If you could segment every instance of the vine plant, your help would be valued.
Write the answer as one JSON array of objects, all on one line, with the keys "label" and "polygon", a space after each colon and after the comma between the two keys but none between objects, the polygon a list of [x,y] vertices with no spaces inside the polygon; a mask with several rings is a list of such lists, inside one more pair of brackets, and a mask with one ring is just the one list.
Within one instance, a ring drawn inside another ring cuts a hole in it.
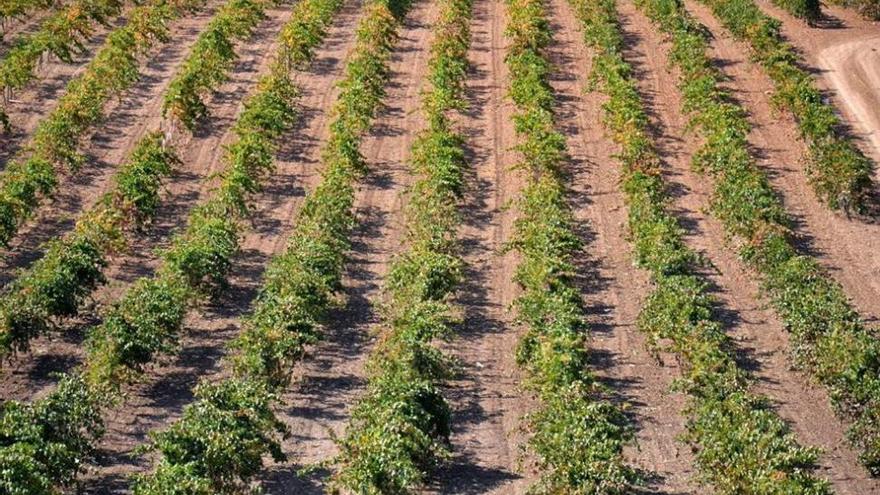
[{"label": "vine plant", "polygon": [[569,0],[576,15],[583,25],[585,42],[596,51],[591,72],[592,87],[607,95],[608,100],[603,106],[603,123],[621,149],[621,185],[628,205],[628,223],[637,264],[651,272],[654,287],[647,297],[638,319],[638,326],[648,337],[654,351],[660,342],[670,342],[669,349],[679,357],[685,368],[681,389],[689,394],[690,402],[685,412],[688,418],[686,440],[692,444],[701,478],[719,494],[829,494],[829,484],[812,474],[818,450],[799,446],[786,424],[774,411],[766,398],[749,392],[750,376],[737,365],[731,343],[715,313],[707,282],[700,273],[702,259],[683,242],[683,231],[677,219],[667,211],[668,199],[660,161],[648,128],[649,122],[631,65],[623,57],[625,43],[617,18],[615,0]]}]

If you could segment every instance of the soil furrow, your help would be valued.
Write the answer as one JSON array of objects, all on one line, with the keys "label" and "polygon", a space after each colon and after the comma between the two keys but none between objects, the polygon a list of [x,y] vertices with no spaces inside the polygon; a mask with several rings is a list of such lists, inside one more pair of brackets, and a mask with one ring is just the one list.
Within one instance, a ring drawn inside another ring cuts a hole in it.
[{"label": "soil furrow", "polygon": [[[580,267],[593,337],[590,346],[598,376],[631,407],[628,411],[637,429],[637,448],[627,453],[631,461],[650,473],[650,490],[662,493],[696,493],[691,479],[695,473],[690,449],[675,439],[684,431],[684,419],[680,413],[686,400],[682,394],[670,390],[680,372],[675,359],[665,355],[660,364],[647,352],[645,339],[635,325],[649,282],[647,274],[635,268],[630,247],[626,239],[626,210],[619,184],[618,161],[614,157],[617,150],[604,132],[600,118],[605,97],[596,92],[585,93],[591,58],[573,14],[564,0],[552,0],[554,23],[558,32],[552,53],[559,75],[554,84],[561,102],[558,117],[566,135],[573,164],[571,185],[576,217],[583,222],[586,251]],[[624,25],[631,52],[627,58],[640,55],[639,33]],[[651,104],[662,98],[663,88],[651,85],[642,92]],[[643,70],[656,70],[659,66],[653,65]]]},{"label": "soil furrow", "polygon": [[472,24],[472,40],[468,58],[471,65],[466,84],[469,107],[460,123],[467,140],[469,174],[466,200],[462,210],[463,220],[459,235],[467,268],[458,301],[462,308],[463,323],[447,351],[461,364],[460,377],[451,383],[448,395],[454,411],[451,440],[454,454],[451,464],[438,473],[435,489],[437,493],[523,493],[535,474],[519,470],[520,447],[525,439],[520,427],[523,415],[533,408],[532,401],[520,388],[522,374],[514,361],[518,332],[509,309],[519,291],[512,282],[517,257],[514,252],[503,252],[503,245],[512,232],[515,212],[507,207],[521,189],[522,180],[512,168],[518,157],[512,147],[517,143],[512,120],[514,107],[507,97],[508,75],[504,61],[506,16],[503,0],[475,1]]},{"label": "soil furrow", "polygon": [[801,444],[823,448],[818,474],[830,480],[837,494],[875,493],[878,486],[859,465],[855,454],[849,447],[844,436],[844,426],[834,417],[826,392],[790,367],[788,336],[780,320],[760,297],[760,287],[754,275],[745,269],[732,249],[725,247],[727,240],[722,224],[705,213],[713,190],[708,178],[691,171],[690,162],[699,142],[687,129],[687,119],[681,112],[681,97],[677,90],[677,75],[669,72],[666,64],[669,46],[646,17],[629,2],[621,2],[620,9],[626,29],[640,33],[642,56],[629,58],[636,68],[653,63],[654,69],[640,78],[644,85],[662,89],[663,98],[652,103],[659,151],[668,165],[667,176],[674,198],[673,207],[686,228],[688,244],[706,257],[710,265],[704,274],[713,285],[713,295],[718,298],[719,315],[736,344],[739,362],[757,378],[752,390],[769,398],[782,418],[789,423]]},{"label": "soil furrow", "polygon": [[[37,76],[26,88],[14,92],[13,97],[4,107],[13,129],[7,134],[0,133],[0,169],[5,168],[7,162],[26,144],[41,120],[54,109],[57,99],[61,96],[69,81],[83,72],[90,61],[103,44],[108,34],[113,30],[124,25],[132,7],[130,6],[105,26],[96,23],[94,34],[83,45],[85,50],[74,53],[72,63],[65,62],[51,55],[44,55],[41,63],[36,72]],[[38,23],[10,36],[10,40],[40,28]],[[1,51],[0,59],[4,58],[8,50],[4,47]]]},{"label": "soil furrow", "polygon": [[[328,109],[337,90],[326,91],[341,76],[345,54],[353,43],[360,2],[354,1],[341,10],[310,68],[293,76],[303,93],[299,103],[300,121],[283,144],[275,161],[276,171],[265,188],[258,196],[252,209],[255,213],[229,278],[230,287],[221,299],[210,302],[188,317],[185,325],[186,333],[181,344],[183,351],[170,363],[149,373],[143,383],[131,390],[126,404],[108,423],[108,432],[102,444],[104,464],[87,484],[90,493],[115,493],[125,488],[125,477],[149,467],[147,463],[131,456],[131,449],[145,441],[147,432],[162,428],[179,417],[183,407],[192,401],[192,388],[201,379],[219,376],[226,372],[218,366],[226,344],[240,329],[242,316],[246,314],[261,282],[261,275],[269,259],[282,250],[305,191],[318,182],[317,160],[308,158],[326,124]],[[275,53],[273,41],[291,8],[286,5],[282,13],[273,11],[271,33],[258,36],[257,43],[243,51],[243,60],[250,52],[262,56],[261,66],[268,62],[268,54]]]},{"label": "soil furrow", "polygon": [[798,139],[798,132],[791,114],[781,113],[774,108],[771,101],[773,85],[762,69],[750,61],[746,45],[731,38],[704,6],[691,3],[689,7],[693,14],[713,32],[712,48],[719,67],[729,79],[728,88],[748,112],[753,129],[748,139],[755,149],[759,164],[768,174],[774,187],[781,195],[788,211],[794,217],[799,246],[804,252],[815,256],[842,286],[862,316],[871,323],[880,317],[880,222],[865,222],[848,219],[844,216],[830,211],[815,197],[804,172],[803,158],[806,152],[805,144]]},{"label": "soil furrow", "polygon": [[[290,462],[271,468],[264,485],[268,492],[322,493],[321,472],[302,480],[295,471],[303,465],[325,460],[337,452],[331,433],[342,434],[347,423],[349,409],[364,390],[366,358],[376,326],[379,322],[381,284],[391,258],[400,248],[403,224],[400,193],[409,181],[407,159],[411,142],[422,125],[419,112],[421,82],[426,71],[431,24],[437,13],[435,5],[429,0],[421,0],[415,4],[400,30],[400,36],[390,62],[390,77],[384,106],[361,145],[361,150],[370,171],[356,193],[355,206],[358,223],[352,234],[352,249],[343,281],[345,305],[331,314],[324,338],[293,371],[294,380],[282,400],[284,405],[278,416],[291,427],[292,434],[283,447],[290,457]],[[319,143],[305,154],[317,163],[325,131]]]}]

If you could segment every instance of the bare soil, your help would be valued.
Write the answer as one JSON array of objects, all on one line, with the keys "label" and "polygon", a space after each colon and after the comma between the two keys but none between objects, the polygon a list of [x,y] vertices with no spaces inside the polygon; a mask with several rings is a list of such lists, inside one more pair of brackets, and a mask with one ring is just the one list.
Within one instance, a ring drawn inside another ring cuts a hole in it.
[{"label": "bare soil", "polygon": [[[344,434],[352,408],[365,391],[367,357],[381,322],[382,282],[394,254],[400,250],[404,232],[401,194],[410,180],[407,160],[411,143],[422,124],[419,112],[421,85],[427,66],[431,24],[437,15],[436,4],[420,0],[414,4],[403,25],[390,62],[390,79],[382,108],[360,148],[370,170],[356,192],[355,207],[358,224],[352,235],[352,247],[344,278],[344,304],[330,316],[331,323],[325,329],[325,337],[294,370],[294,382],[285,395],[279,417],[291,427],[292,435],[284,445],[290,459],[288,463],[271,467],[265,477],[265,486],[268,493],[323,493],[327,472],[320,470],[309,476],[297,476],[297,469],[331,458],[338,452],[333,438]],[[317,146],[307,154],[317,163],[321,146]],[[323,128],[318,140],[322,145],[328,132]]]},{"label": "bare soil", "polygon": [[[425,493],[524,494],[538,474],[521,428],[523,416],[537,407],[513,358],[520,329],[511,306],[520,291],[513,280],[518,258],[503,245],[511,236],[522,179],[517,163],[505,54],[505,0],[475,0],[467,88],[469,106],[457,122],[465,136],[470,167],[460,235],[467,276],[457,299],[463,322],[456,337],[443,347],[460,365],[459,374],[445,389],[453,408],[452,460],[433,474]],[[569,197],[586,247],[577,262],[591,333],[589,342],[594,370],[634,421],[637,443],[625,456],[649,475],[649,492],[671,494],[700,493],[691,448],[676,438],[684,431],[686,397],[671,388],[682,369],[672,354],[651,355],[635,323],[651,280],[633,264],[616,152],[601,123],[603,96],[585,89],[593,53],[585,47],[580,28],[565,0],[547,1],[555,39],[548,53],[556,67],[551,83],[558,96],[557,118],[570,152]],[[394,255],[403,249],[405,190],[412,180],[408,169],[409,147],[424,123],[419,108],[437,7],[429,0],[414,4],[392,58],[386,103],[361,147],[371,170],[356,192],[357,218],[341,307],[332,315],[324,340],[298,365],[279,414],[294,432],[283,446],[291,461],[270,466],[262,480],[266,493],[321,493],[326,489],[323,468],[306,476],[297,471],[337,454],[334,436],[343,434],[353,406],[366,389],[366,364],[375,334],[382,326],[383,281]],[[179,416],[198,380],[222,377],[225,345],[240,330],[270,257],[283,249],[305,193],[320,180],[320,151],[328,136],[332,109],[363,1],[352,0],[336,19],[312,66],[294,76],[302,89],[300,121],[280,149],[277,172],[257,199],[226,296],[207,302],[188,317],[180,353],[155,365],[111,415],[98,466],[83,478],[83,493],[127,493],[130,475],[150,468],[150,460],[132,457],[131,450]],[[671,206],[686,228],[687,242],[711,262],[705,273],[718,300],[717,312],[734,341],[739,361],[756,376],[754,391],[767,395],[802,443],[823,448],[818,468],[840,494],[880,493],[880,485],[861,468],[823,389],[789,366],[787,333],[759,291],[758,282],[728,247],[722,226],[705,212],[712,189],[709,179],[692,172],[689,163],[700,140],[689,132],[674,74],[667,63],[668,42],[629,0],[620,0],[621,21],[627,44],[624,55],[633,64],[674,199]],[[160,260],[157,253],[184,224],[187,213],[211,191],[235,117],[273,51],[275,36],[290,12],[289,4],[273,8],[252,39],[242,44],[232,76],[208,102],[212,117],[191,135],[179,131],[175,140],[184,163],[163,191],[164,204],[155,222],[133,237],[132,249],[114,256],[107,272],[111,283],[98,291],[80,319],[62,323],[62,333],[37,339],[32,351],[16,357],[2,369],[1,399],[28,399],[45,393],[57,382],[51,372],[68,370],[81,361],[83,329],[98,323],[98,315],[139,277],[153,274]],[[880,315],[880,224],[831,213],[817,201],[803,174],[804,147],[791,116],[770,106],[771,82],[750,59],[747,46],[730,38],[704,6],[688,0],[687,6],[713,33],[712,55],[735,99],[743,104],[754,127],[749,143],[794,217],[800,246],[827,267],[871,325]],[[144,134],[161,126],[161,95],[220,0],[201,13],[174,23],[171,42],[150,53],[143,77],[133,90],[108,107],[109,120],[83,144],[91,159],[79,174],[63,176],[57,199],[42,206],[0,260],[0,284],[42,255],[42,242],[71,230],[76,216],[107,190],[114,170]],[[783,22],[783,27],[867,154],[880,157],[879,37],[876,26],[836,7],[828,7],[826,19],[816,28],[809,28],[763,0],[758,3]],[[6,160],[54,105],[66,81],[80,71],[103,38],[99,35],[76,65],[48,63],[39,84],[19,95],[13,109],[18,133],[0,143],[0,160]]]},{"label": "bare soil", "polygon": [[515,362],[514,352],[520,329],[514,324],[511,306],[519,291],[512,279],[518,260],[514,252],[502,249],[512,233],[515,210],[510,208],[523,184],[520,173],[511,169],[518,157],[513,148],[516,142],[512,119],[514,108],[507,95],[509,76],[504,62],[506,7],[502,0],[479,0],[474,3],[471,46],[468,56],[471,65],[467,81],[468,108],[459,124],[467,140],[469,170],[468,191],[462,210],[463,224],[459,234],[467,270],[458,303],[462,306],[463,324],[447,351],[460,362],[460,376],[450,386],[448,395],[454,409],[452,444],[454,456],[449,466],[437,474],[434,489],[437,493],[475,494],[480,493],[523,493],[535,475],[522,451],[525,439],[520,427],[522,416],[534,407],[529,395],[521,390],[522,375]]}]

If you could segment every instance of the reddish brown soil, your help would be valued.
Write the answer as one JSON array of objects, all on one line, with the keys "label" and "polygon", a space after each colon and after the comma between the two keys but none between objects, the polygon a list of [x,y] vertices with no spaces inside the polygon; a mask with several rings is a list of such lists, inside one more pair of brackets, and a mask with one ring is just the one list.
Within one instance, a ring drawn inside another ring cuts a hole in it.
[{"label": "reddish brown soil", "polygon": [[[460,375],[446,387],[453,410],[452,460],[432,477],[427,493],[522,494],[537,476],[533,460],[523,450],[522,417],[536,407],[513,360],[519,329],[510,306],[519,292],[513,279],[518,257],[502,248],[511,235],[522,178],[512,167],[517,159],[505,61],[505,1],[475,0],[467,91],[470,108],[458,119],[466,140],[470,167],[460,235],[467,276],[457,299],[464,319],[457,337],[443,347],[460,362]],[[555,40],[549,54],[556,66],[552,84],[558,96],[557,115],[570,152],[570,198],[586,245],[577,266],[591,328],[590,348],[596,373],[632,418],[638,443],[625,453],[632,463],[650,473],[651,493],[701,493],[690,448],[675,438],[684,431],[686,397],[670,388],[681,371],[673,355],[650,356],[635,322],[650,284],[646,272],[635,269],[626,230],[626,209],[619,185],[617,149],[603,131],[600,93],[584,91],[592,55],[565,0],[548,0]],[[321,493],[325,471],[302,477],[296,471],[337,453],[332,436],[344,433],[352,407],[365,390],[365,366],[375,333],[381,327],[382,281],[405,233],[402,192],[411,181],[407,163],[411,141],[423,125],[419,104],[436,6],[429,0],[418,1],[404,26],[391,63],[392,75],[385,106],[362,147],[371,171],[356,193],[357,217],[343,303],[332,316],[325,338],[296,369],[280,414],[294,432],[284,446],[292,461],[270,466],[263,480],[267,493]],[[150,468],[150,461],[131,457],[131,448],[144,442],[148,431],[162,428],[179,416],[199,378],[222,376],[224,345],[238,332],[270,256],[282,250],[304,193],[319,181],[320,150],[327,137],[329,121],[362,2],[353,0],[336,20],[312,67],[295,76],[303,90],[301,121],[280,150],[277,173],[258,197],[227,294],[190,314],[179,354],[156,365],[111,415],[99,465],[83,479],[87,493],[124,493],[129,474]],[[787,333],[761,296],[755,279],[727,247],[722,227],[704,211],[712,188],[709,180],[690,171],[689,162],[699,140],[687,131],[675,78],[667,63],[668,43],[629,0],[619,1],[627,46],[625,56],[633,63],[674,197],[673,208],[687,230],[687,241],[712,263],[707,272],[718,300],[718,313],[734,339],[740,360],[756,377],[755,392],[767,394],[803,444],[823,447],[819,470],[841,494],[879,493],[880,484],[867,476],[844,439],[845,426],[833,416],[825,392],[789,367]],[[166,202],[154,224],[135,236],[131,251],[114,256],[108,274],[112,283],[98,291],[80,321],[63,323],[63,335],[38,339],[32,352],[17,357],[5,369],[0,397],[24,399],[44,393],[56,382],[49,372],[68,369],[82,359],[81,332],[139,276],[152,274],[159,261],[156,253],[181,226],[192,207],[207,196],[230,135],[229,128],[273,50],[275,36],[289,13],[289,4],[273,9],[251,40],[243,44],[231,79],[208,101],[213,116],[191,136],[180,131],[176,140],[184,163],[163,193]],[[735,97],[750,111],[753,149],[796,219],[803,249],[817,255],[870,321],[879,316],[880,224],[850,220],[827,211],[813,196],[802,171],[804,149],[790,115],[776,113],[769,105],[770,81],[748,58],[746,46],[731,39],[702,5],[687,5],[715,34],[711,49]],[[162,95],[181,60],[209,19],[213,8],[175,24],[172,43],[150,54],[144,78],[131,92],[107,108],[111,117],[85,144],[91,160],[79,175],[64,177],[57,200],[43,206],[0,262],[0,283],[9,281],[13,268],[27,266],[41,254],[40,242],[70,230],[76,216],[106,190],[115,168],[143,134],[160,126]],[[760,0],[762,6],[783,19],[785,32],[804,53],[807,65],[836,71],[817,71],[821,87],[848,94],[829,93],[864,145],[877,133],[876,94],[870,90],[877,54],[854,56],[851,43],[877,39],[876,27],[834,7],[822,28],[808,28]],[[68,66],[47,65],[45,81],[19,96],[22,134],[4,143],[0,155],[14,149],[54,103],[64,84],[87,60]]]},{"label": "reddish brown soil", "polygon": [[880,96],[877,91],[880,85],[880,34],[870,38],[862,39],[831,46],[821,51],[818,56],[818,63],[826,69],[825,78],[829,80],[833,89],[851,115],[856,124],[873,147],[873,156],[880,156],[880,132],[876,131],[880,128]]},{"label": "reddish brown soil", "polygon": [[[392,256],[399,251],[403,239],[402,192],[410,179],[406,160],[414,136],[423,127],[419,116],[420,90],[427,64],[430,27],[437,13],[433,2],[416,2],[403,25],[390,64],[390,79],[384,101],[386,105],[380,112],[360,147],[370,171],[356,192],[355,206],[358,223],[352,235],[352,247],[344,279],[344,305],[332,314],[325,332],[325,338],[294,371],[295,380],[285,395],[280,416],[291,427],[292,435],[285,447],[292,461],[270,468],[266,481],[267,492],[322,493],[324,472],[303,478],[295,475],[298,468],[333,457],[337,451],[332,435],[344,435],[351,408],[364,392],[366,383],[365,365],[372,341],[381,324],[382,282]],[[316,146],[305,155],[317,163],[321,146]],[[322,127],[318,142],[322,145],[328,132]],[[326,100],[326,109],[332,100]]]},{"label": "reddish brown soil", "polygon": [[518,291],[512,280],[518,260],[514,252],[503,252],[503,243],[510,238],[515,211],[508,207],[517,197],[522,184],[518,172],[511,170],[518,157],[512,149],[516,142],[512,121],[513,105],[507,97],[508,72],[504,62],[506,9],[502,0],[481,0],[474,3],[471,49],[468,56],[471,66],[466,84],[469,107],[461,122],[462,130],[467,138],[469,173],[467,197],[462,209],[463,225],[459,233],[467,269],[459,301],[462,306],[464,324],[447,350],[460,362],[461,372],[459,379],[450,384],[448,396],[454,409],[452,444],[454,456],[450,465],[437,474],[435,491],[439,493],[523,493],[534,475],[527,461],[520,462],[524,437],[520,428],[521,417],[533,407],[528,396],[520,388],[522,376],[515,363],[514,355],[519,329],[513,324],[511,306]]},{"label": "reddish brown soil", "polygon": [[[72,63],[68,63],[49,55],[44,56],[36,72],[37,77],[28,87],[14,93],[11,100],[4,107],[12,125],[12,130],[7,134],[0,134],[0,169],[5,168],[7,162],[25,143],[42,118],[54,109],[57,98],[64,94],[64,89],[69,81],[83,72],[88,63],[102,45],[108,33],[124,24],[130,7],[106,26],[97,24],[94,33],[84,44],[85,50],[79,53],[74,54]],[[15,24],[17,28],[15,33],[8,36],[7,41],[0,49],[0,59],[5,58],[8,47],[20,35],[35,31],[40,28],[40,23],[29,20]]]}]

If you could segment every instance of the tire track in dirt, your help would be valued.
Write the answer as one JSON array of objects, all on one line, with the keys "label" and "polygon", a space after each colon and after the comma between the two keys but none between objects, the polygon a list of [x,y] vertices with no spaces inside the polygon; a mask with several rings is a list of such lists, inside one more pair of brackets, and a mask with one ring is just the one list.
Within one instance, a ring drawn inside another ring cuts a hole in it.
[{"label": "tire track in dirt", "polygon": [[[404,232],[400,193],[410,181],[407,161],[411,143],[422,126],[419,112],[420,92],[428,61],[431,24],[437,14],[436,5],[429,0],[422,0],[415,3],[399,31],[400,36],[390,61],[390,78],[384,104],[360,147],[370,171],[356,192],[355,206],[358,223],[351,236],[352,247],[343,281],[345,306],[331,314],[324,338],[293,371],[294,381],[283,396],[278,416],[291,427],[292,435],[282,445],[290,458],[289,462],[273,466],[269,471],[264,484],[268,493],[323,493],[322,471],[304,479],[296,475],[297,468],[329,458],[337,452],[331,433],[342,434],[349,418],[349,409],[363,393],[366,384],[364,367],[376,327],[380,322],[381,285],[391,258],[399,250]],[[309,152],[317,164],[321,145]]]},{"label": "tire track in dirt", "polygon": [[[857,79],[857,75],[835,66],[840,61],[825,51],[854,43],[865,42],[864,51],[860,53],[872,60],[869,65],[875,73],[880,71],[880,64],[877,60],[879,24],[865,19],[853,10],[823,3],[822,18],[814,28],[776,6],[769,0],[755,0],[763,11],[781,22],[781,31],[786,40],[792,44],[803,58],[806,70],[813,74],[817,85],[833,103],[839,114],[862,150],[877,164],[880,160],[880,118],[875,107],[868,108],[874,121],[864,122],[864,116],[850,100],[853,95],[846,94],[854,89],[839,86],[836,79]],[[862,96],[875,96],[880,89],[876,82],[872,87],[862,89]],[[860,60],[863,64],[868,60]]]},{"label": "tire track in dirt", "polygon": [[[572,157],[571,189],[576,218],[584,223],[585,255],[580,266],[592,333],[590,345],[597,376],[630,406],[627,411],[637,430],[637,448],[625,452],[630,462],[652,474],[649,485],[652,492],[674,494],[697,492],[691,478],[695,475],[690,448],[675,440],[684,430],[685,420],[680,413],[687,402],[681,393],[670,391],[674,380],[680,376],[679,366],[672,356],[663,356],[661,366],[647,351],[645,338],[635,325],[644,297],[649,288],[648,274],[634,266],[632,251],[626,238],[627,212],[619,183],[619,162],[614,156],[618,151],[606,134],[601,122],[604,96],[596,92],[584,93],[592,60],[583,40],[583,34],[568,4],[563,0],[551,0],[556,37],[550,51],[559,75],[553,83],[561,103],[557,114]],[[664,87],[643,87],[646,98],[651,102],[661,99]],[[628,25],[624,25],[630,48],[639,41]]]},{"label": "tire track in dirt", "polygon": [[714,35],[712,42],[713,55],[724,75],[729,78],[728,88],[748,112],[753,128],[749,139],[756,152],[759,164],[768,174],[774,187],[781,195],[788,211],[794,218],[799,247],[805,252],[814,256],[842,286],[858,311],[868,321],[875,324],[880,318],[880,223],[851,220],[831,211],[816,198],[804,172],[803,158],[807,152],[806,145],[798,138],[799,134],[793,118],[789,113],[780,114],[772,105],[773,84],[760,67],[750,61],[747,46],[731,38],[705,6],[689,3],[689,9]]},{"label": "tire track in dirt", "polygon": [[[227,343],[240,329],[242,316],[247,313],[262,281],[262,273],[271,256],[283,250],[305,190],[314,186],[320,178],[316,151],[329,118],[328,111],[338,91],[332,83],[341,77],[345,55],[353,44],[356,21],[360,11],[360,1],[352,1],[341,10],[316,54],[314,63],[307,69],[293,75],[302,95],[299,101],[299,122],[286,138],[275,161],[276,170],[254,203],[252,223],[241,244],[242,250],[235,260],[229,279],[230,287],[219,300],[211,301],[187,318],[181,352],[172,361],[148,374],[143,383],[131,390],[124,409],[119,409],[108,424],[108,432],[102,445],[105,464],[88,483],[89,493],[116,493],[125,489],[125,478],[133,472],[140,472],[150,467],[149,463],[131,456],[131,449],[145,441],[147,432],[165,427],[178,418],[184,406],[192,401],[192,388],[203,378],[217,379],[227,373],[218,365]],[[264,55],[263,66],[268,62],[268,55],[276,52],[274,42],[252,46],[253,52]],[[291,10],[286,4],[283,16],[265,37],[272,41]]]},{"label": "tire track in dirt", "polygon": [[739,362],[757,378],[752,391],[768,397],[781,417],[789,423],[801,444],[820,447],[826,451],[820,458],[818,474],[830,479],[837,494],[860,494],[877,493],[878,486],[859,465],[856,456],[845,440],[843,427],[832,412],[827,394],[801,374],[791,369],[788,353],[790,348],[788,336],[782,323],[760,294],[759,284],[754,274],[746,269],[733,250],[724,246],[729,244],[722,224],[705,212],[713,191],[708,179],[691,171],[690,160],[701,141],[687,130],[687,119],[681,112],[681,96],[677,89],[677,74],[670,73],[667,65],[669,45],[648,19],[628,1],[620,3],[620,12],[627,31],[639,33],[640,38],[635,53],[628,58],[638,70],[650,65],[652,69],[639,78],[641,84],[660,89],[663,96],[651,103],[659,151],[670,169],[666,173],[674,199],[672,206],[686,229],[686,240],[691,247],[704,255],[711,265],[704,274],[713,286],[713,294],[718,300],[718,314],[735,344]]},{"label": "tire track in dirt", "polygon": [[461,209],[463,222],[459,234],[466,271],[458,302],[462,310],[463,323],[453,341],[444,347],[459,362],[461,375],[451,382],[447,393],[453,410],[451,443],[453,451],[452,462],[436,474],[431,493],[488,494],[524,493],[534,476],[533,472],[519,472],[518,463],[525,438],[520,428],[523,415],[534,408],[534,401],[520,387],[523,377],[515,361],[515,351],[519,334],[510,307],[519,292],[513,279],[518,257],[514,251],[503,253],[503,244],[512,234],[515,211],[507,206],[518,197],[523,182],[519,173],[511,168],[517,161],[517,153],[512,149],[516,142],[512,118],[514,106],[507,96],[509,76],[504,62],[506,10],[503,0],[479,0],[473,5],[472,40],[468,58],[471,65],[466,83],[468,109],[459,122],[464,133],[469,167],[465,203]]},{"label": "tire track in dirt", "polygon": [[854,116],[854,122],[873,147],[872,154],[876,162],[880,152],[880,35],[870,38],[847,42],[829,47],[821,51],[817,57],[819,65],[826,68],[825,74],[838,99],[842,100],[846,109]]}]

